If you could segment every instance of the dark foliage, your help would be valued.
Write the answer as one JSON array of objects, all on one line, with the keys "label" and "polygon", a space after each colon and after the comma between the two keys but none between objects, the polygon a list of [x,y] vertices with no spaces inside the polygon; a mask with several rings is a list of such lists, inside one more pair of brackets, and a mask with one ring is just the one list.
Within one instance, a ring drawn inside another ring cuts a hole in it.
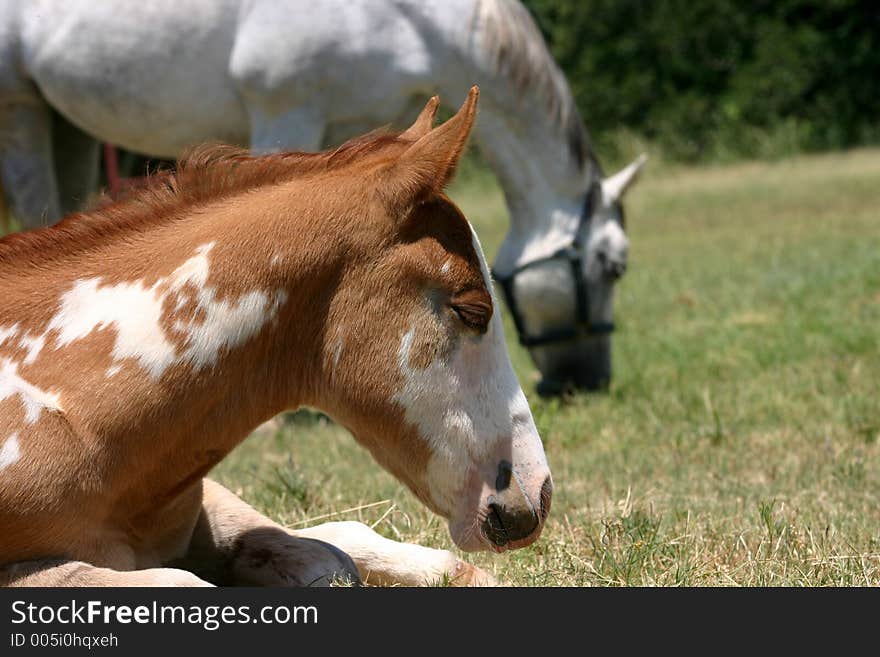
[{"label": "dark foliage", "polygon": [[868,0],[526,0],[568,78],[587,125],[597,141],[623,127],[659,144],[669,156],[686,160],[708,159],[723,154],[735,157],[773,155],[779,151],[831,149],[880,142],[880,3]]}]

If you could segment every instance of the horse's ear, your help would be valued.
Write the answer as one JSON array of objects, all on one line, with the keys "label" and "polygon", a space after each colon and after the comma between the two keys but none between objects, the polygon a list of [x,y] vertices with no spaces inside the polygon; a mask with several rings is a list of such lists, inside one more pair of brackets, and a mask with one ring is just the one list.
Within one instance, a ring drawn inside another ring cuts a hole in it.
[{"label": "horse's ear", "polygon": [[[478,87],[474,86],[470,90],[464,103],[457,113],[445,123],[427,132],[404,151],[387,171],[392,179],[387,183],[394,191],[393,196],[396,203],[411,204],[427,199],[439,193],[452,179],[476,118],[477,104],[479,93]],[[430,108],[426,107],[422,114],[427,114]]]},{"label": "horse's ear", "polygon": [[615,174],[602,180],[601,184],[605,201],[609,204],[615,202],[620,201],[627,190],[638,178],[639,174],[647,161],[647,155],[643,153],[637,159]]},{"label": "horse's ear", "polygon": [[409,141],[416,141],[426,135],[432,129],[439,105],[439,97],[436,95],[429,99],[425,106],[413,124],[406,130],[400,134],[400,138]]}]

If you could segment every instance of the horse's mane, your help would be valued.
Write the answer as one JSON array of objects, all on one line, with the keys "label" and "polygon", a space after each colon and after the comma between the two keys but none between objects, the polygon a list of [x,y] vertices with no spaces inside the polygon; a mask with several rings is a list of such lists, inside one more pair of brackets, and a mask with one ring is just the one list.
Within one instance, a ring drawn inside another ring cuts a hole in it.
[{"label": "horse's mane", "polygon": [[72,214],[56,224],[39,230],[10,234],[0,240],[0,269],[29,262],[43,262],[102,244],[119,235],[143,231],[180,217],[188,210],[261,187],[274,185],[291,179],[342,167],[364,156],[402,142],[398,134],[382,131],[376,131],[349,141],[335,149],[319,153],[287,152],[265,155],[251,155],[246,149],[222,144],[209,144],[196,147],[182,157],[174,171],[161,171],[148,176],[134,184],[115,199],[105,195],[98,199],[91,210]]},{"label": "horse's mane", "polygon": [[598,167],[589,138],[565,77],[548,50],[545,40],[528,9],[517,0],[479,0],[477,18],[483,33],[487,56],[494,73],[507,78],[520,95],[530,95],[539,99],[555,124],[565,135],[571,155],[581,169],[588,159],[592,165]]}]

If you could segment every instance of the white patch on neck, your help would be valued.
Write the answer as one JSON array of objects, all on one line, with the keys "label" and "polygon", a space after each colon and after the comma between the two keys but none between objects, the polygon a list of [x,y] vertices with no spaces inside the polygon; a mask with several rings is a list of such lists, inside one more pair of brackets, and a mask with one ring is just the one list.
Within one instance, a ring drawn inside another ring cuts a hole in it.
[{"label": "white patch on neck", "polygon": [[13,338],[17,335],[19,327],[19,323],[14,324],[14,325],[7,327],[0,326],[0,347],[8,340]]},{"label": "white patch on neck", "polygon": [[40,389],[21,378],[18,374],[18,366],[9,359],[1,359],[0,364],[0,402],[14,396],[19,396],[25,410],[25,420],[27,424],[33,424],[38,420],[43,408],[52,411],[62,411],[58,395],[47,392]]},{"label": "white patch on neck", "polygon": [[626,262],[628,254],[629,244],[628,239],[621,225],[615,220],[607,220],[597,229],[592,232],[590,238],[590,250],[593,252],[600,248],[605,250],[609,258],[617,261]]},{"label": "white patch on neck", "polygon": [[[167,368],[176,363],[189,362],[196,371],[215,364],[221,350],[235,348],[257,333],[275,314],[287,298],[283,289],[272,292],[252,291],[244,294],[235,301],[217,299],[216,289],[207,285],[209,274],[209,255],[214,242],[198,246],[195,255],[187,260],[171,274],[147,288],[141,280],[102,286],[100,277],[75,281],[73,288],[61,297],[61,310],[50,320],[47,331],[58,331],[56,342],[58,349],[86,337],[93,331],[112,327],[116,332],[112,353],[115,366],[125,359],[134,359],[155,379],[160,378]],[[194,286],[197,311],[193,317],[175,322],[175,329],[184,334],[183,348],[180,354],[162,329],[163,308],[169,295],[179,295],[175,307],[178,311],[189,299],[189,295],[181,291],[188,285]],[[111,365],[106,376],[112,376],[118,372]]]},{"label": "white patch on neck", "polygon": [[21,455],[19,442],[18,441],[18,433],[14,433],[5,440],[0,448],[0,470],[2,470],[18,461]]},{"label": "white patch on neck", "polygon": [[29,364],[34,362],[45,344],[45,334],[34,337],[30,337],[30,334],[26,334],[20,338],[19,343],[23,348],[27,349],[28,353],[23,360],[23,364]]},{"label": "white patch on neck", "polygon": [[441,266],[440,273],[444,275],[448,273],[451,267],[451,264],[449,260],[448,260]]},{"label": "white patch on neck", "polygon": [[112,351],[114,361],[133,358],[156,379],[175,361],[175,347],[167,340],[160,324],[164,297],[157,290],[158,283],[148,290],[141,281],[102,286],[100,277],[75,281],[73,288],[62,296],[60,311],[50,320],[48,331],[57,330],[56,348],[62,348],[89,335],[93,331],[111,327],[116,330],[116,337]]}]

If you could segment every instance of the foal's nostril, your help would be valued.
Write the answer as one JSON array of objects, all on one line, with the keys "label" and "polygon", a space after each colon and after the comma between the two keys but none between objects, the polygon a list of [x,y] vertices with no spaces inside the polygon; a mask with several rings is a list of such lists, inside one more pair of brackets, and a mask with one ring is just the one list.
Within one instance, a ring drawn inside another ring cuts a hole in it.
[{"label": "foal's nostril", "polygon": [[548,475],[541,488],[540,495],[540,517],[541,521],[545,521],[550,511],[553,487],[551,477]]},{"label": "foal's nostril", "polygon": [[501,460],[499,464],[498,473],[496,479],[495,487],[498,492],[501,492],[507,489],[510,485],[512,474],[512,465],[509,461]]},{"label": "foal's nostril", "polygon": [[533,536],[540,527],[549,509],[552,485],[549,475],[544,481],[537,500],[533,491],[529,495],[522,489],[520,480],[513,472],[513,465],[508,460],[500,460],[495,483],[495,492],[487,500],[488,512],[481,528],[486,538],[496,546],[501,547]]}]

